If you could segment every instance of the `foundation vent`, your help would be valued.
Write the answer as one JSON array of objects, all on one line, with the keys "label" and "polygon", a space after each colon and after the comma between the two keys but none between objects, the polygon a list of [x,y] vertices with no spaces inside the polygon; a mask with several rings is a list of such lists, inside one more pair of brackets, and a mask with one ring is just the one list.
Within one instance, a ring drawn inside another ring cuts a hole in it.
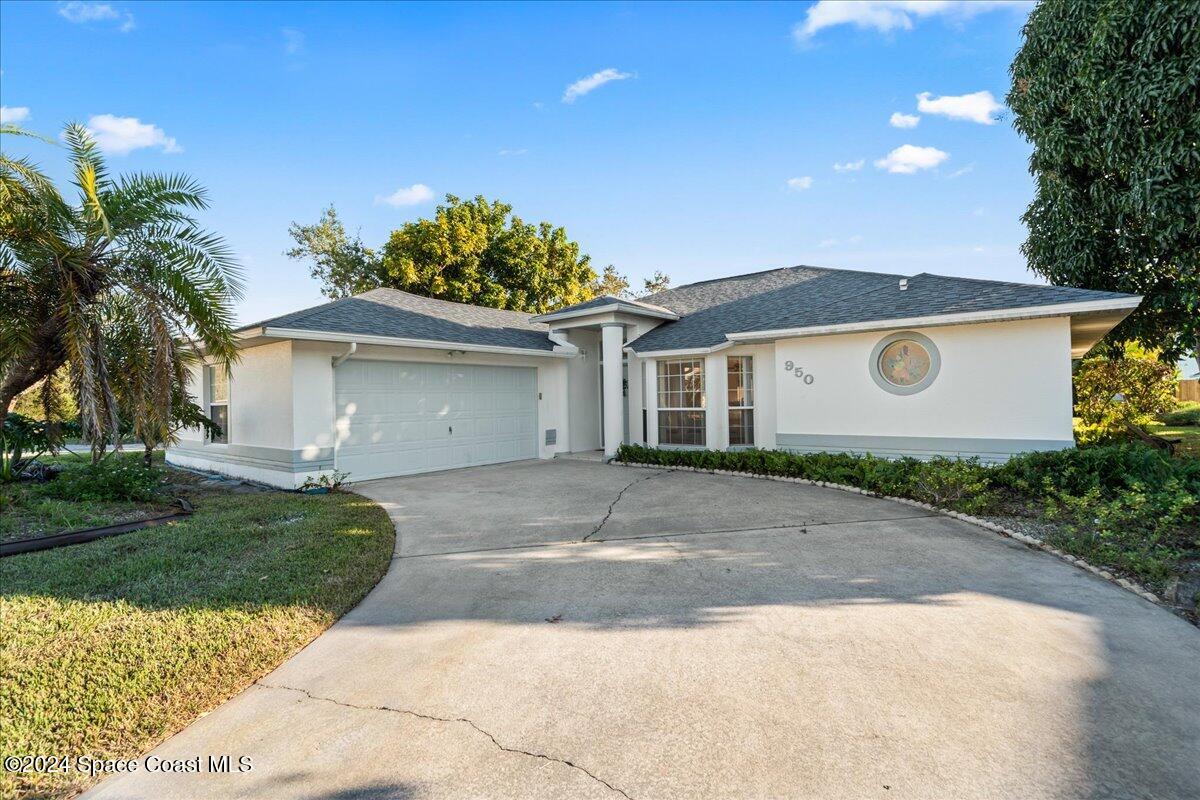
[{"label": "foundation vent", "polygon": [[557,441],[557,429],[547,429],[545,432],[545,445],[555,445]]}]

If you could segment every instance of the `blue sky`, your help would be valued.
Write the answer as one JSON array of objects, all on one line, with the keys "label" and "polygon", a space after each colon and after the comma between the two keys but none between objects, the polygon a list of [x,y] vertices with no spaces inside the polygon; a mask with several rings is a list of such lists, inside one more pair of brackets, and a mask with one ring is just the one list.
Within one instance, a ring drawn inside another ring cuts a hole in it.
[{"label": "blue sky", "polygon": [[[0,3],[0,99],[6,119],[51,136],[70,120],[91,124],[116,170],[186,171],[210,188],[213,206],[203,223],[227,237],[245,268],[248,289],[239,314],[247,322],[321,301],[305,266],[285,258],[290,221],[313,222],[330,202],[369,245],[378,245],[400,223],[430,214],[444,193],[504,199],[526,220],[564,225],[599,267],[611,263],[637,281],[661,268],[678,284],[794,263],[1032,281],[1018,249],[1025,232],[1018,219],[1032,196],[1027,145],[1017,136],[1002,105],[1028,4],[958,3],[396,5],[380,3],[134,3]],[[57,178],[66,179],[61,153],[49,145],[21,144]]]}]

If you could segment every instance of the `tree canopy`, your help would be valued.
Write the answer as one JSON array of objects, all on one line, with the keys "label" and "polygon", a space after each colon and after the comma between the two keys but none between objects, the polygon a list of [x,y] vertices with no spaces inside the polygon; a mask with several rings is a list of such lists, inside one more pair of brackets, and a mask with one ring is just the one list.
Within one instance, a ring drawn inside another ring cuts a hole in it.
[{"label": "tree canopy", "polygon": [[383,286],[435,298],[499,308],[538,313],[591,298],[598,277],[577,243],[568,238],[564,228],[545,222],[530,225],[512,213],[512,206],[480,196],[466,201],[449,194],[432,219],[422,219],[402,225],[377,252],[364,246],[358,236],[350,237],[332,208],[326,210],[317,225],[290,227],[296,246],[287,252],[290,257],[311,259],[313,276],[322,281],[325,295],[336,298]]},{"label": "tree canopy", "polygon": [[[378,250],[365,246],[357,233],[351,236],[331,205],[314,225],[292,224],[288,231],[296,245],[285,253],[291,258],[309,261],[311,275],[322,283],[322,293],[335,299],[386,286],[433,298],[533,313],[550,311],[600,295],[631,296],[629,279],[610,264],[598,276],[577,242],[570,240],[564,229],[547,222],[529,224],[513,214],[511,205],[478,196],[469,202],[448,194],[444,205],[438,205],[434,217],[403,224]],[[658,271],[643,283],[647,294],[669,287],[669,277]]]},{"label": "tree canopy", "polygon": [[1024,29],[1024,43],[1011,68],[1013,83],[1007,99],[1017,130],[1035,146],[1029,168],[1036,181],[1036,196],[1023,217],[1029,234],[1022,248],[1031,269],[1054,283],[1145,295],[1144,304],[1113,333],[1114,342],[1135,340],[1159,351],[1166,362],[1200,350],[1200,2],[1191,0],[1044,0],[1032,11]]}]

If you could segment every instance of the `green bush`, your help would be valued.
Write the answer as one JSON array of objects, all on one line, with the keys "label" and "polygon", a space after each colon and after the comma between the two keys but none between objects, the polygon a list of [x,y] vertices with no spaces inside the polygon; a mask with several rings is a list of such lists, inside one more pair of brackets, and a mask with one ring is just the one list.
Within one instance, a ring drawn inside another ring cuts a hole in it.
[{"label": "green bush", "polygon": [[150,502],[159,499],[163,477],[162,472],[156,467],[146,467],[139,458],[112,455],[96,464],[73,467],[66,470],[55,480],[45,485],[43,491],[45,495],[56,499],[105,502],[120,501]]},{"label": "green bush", "polygon": [[994,494],[990,491],[992,470],[982,465],[976,460],[963,460],[940,457],[926,462],[917,462],[911,466],[908,496],[914,499],[941,507],[955,508],[970,513],[982,513],[994,502]]},{"label": "green bush", "polygon": [[1031,495],[1062,494],[1080,497],[1096,489],[1104,499],[1111,499],[1136,485],[1149,486],[1163,486],[1172,478],[1177,479],[1187,490],[1200,495],[1200,462],[1194,459],[1173,458],[1160,451],[1136,443],[1101,447],[1093,447],[1029,453],[1012,458],[1005,464],[995,469],[993,476],[996,486]]},{"label": "green bush", "polygon": [[855,486],[879,494],[908,497],[935,504],[959,509],[980,511],[994,499],[989,490],[989,474],[991,469],[975,460],[940,458],[924,461],[912,458],[888,459],[874,456],[842,453],[817,453],[805,454],[764,450],[729,451],[687,450],[664,450],[635,445],[623,445],[618,453],[618,460],[635,463],[725,470],[803,478],[809,480]]},{"label": "green bush", "polygon": [[1183,555],[1200,551],[1200,528],[1197,524],[1197,497],[1172,477],[1166,483],[1151,489],[1138,483],[1110,498],[1105,498],[1099,488],[1093,488],[1080,497],[1063,492],[1055,492],[1046,499],[1047,516],[1066,523],[1064,531],[1051,533],[1049,541],[1095,563],[1108,564],[1135,574],[1152,583],[1164,582],[1178,567]]},{"label": "green bush", "polygon": [[1096,356],[1084,360],[1074,372],[1075,412],[1081,421],[1077,436],[1080,444],[1101,444],[1128,439],[1128,425],[1148,423],[1154,416],[1174,408],[1178,371],[1175,366],[1158,361],[1157,354],[1129,343],[1120,357]]}]

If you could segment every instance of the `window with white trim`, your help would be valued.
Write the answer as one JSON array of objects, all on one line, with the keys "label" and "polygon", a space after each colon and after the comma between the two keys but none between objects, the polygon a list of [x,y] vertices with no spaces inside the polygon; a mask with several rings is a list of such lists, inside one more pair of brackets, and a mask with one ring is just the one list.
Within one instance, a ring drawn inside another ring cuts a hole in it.
[{"label": "window with white trim", "polygon": [[751,356],[729,356],[727,362],[729,446],[754,446],[753,358]]},{"label": "window with white trim", "polygon": [[206,367],[206,375],[208,402],[208,416],[221,430],[220,435],[212,434],[208,440],[212,443],[227,443],[229,439],[229,372],[226,364],[219,364]]},{"label": "window with white trim", "polygon": [[704,358],[657,361],[658,435],[658,444],[706,446],[706,428]]}]

